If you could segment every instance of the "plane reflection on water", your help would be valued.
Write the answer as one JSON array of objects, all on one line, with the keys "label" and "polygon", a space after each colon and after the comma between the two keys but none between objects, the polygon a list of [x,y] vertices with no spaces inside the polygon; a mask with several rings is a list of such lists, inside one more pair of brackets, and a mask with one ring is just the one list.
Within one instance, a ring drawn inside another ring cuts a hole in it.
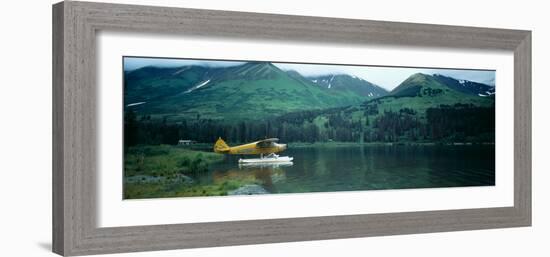
[{"label": "plane reflection on water", "polygon": [[286,171],[282,168],[293,166],[293,162],[283,162],[279,163],[254,163],[240,164],[236,167],[225,171],[214,171],[212,174],[212,179],[214,183],[222,183],[230,180],[253,181],[257,181],[269,192],[277,192],[274,184],[281,182],[286,180]]}]

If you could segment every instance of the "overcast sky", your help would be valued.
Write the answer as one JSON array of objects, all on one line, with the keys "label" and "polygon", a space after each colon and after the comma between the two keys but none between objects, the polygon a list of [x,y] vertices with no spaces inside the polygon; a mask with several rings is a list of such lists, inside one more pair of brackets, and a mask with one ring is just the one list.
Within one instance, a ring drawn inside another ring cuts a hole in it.
[{"label": "overcast sky", "polygon": [[[382,87],[388,90],[391,90],[399,85],[403,81],[411,75],[416,73],[435,74],[439,74],[452,77],[457,79],[461,79],[484,83],[494,83],[495,75],[495,71],[475,70],[445,69],[423,68],[382,67],[368,66],[333,65],[317,64],[301,64],[279,63],[272,63],[283,70],[295,70],[304,76],[314,76],[336,74],[345,74],[357,76]],[[240,65],[246,62],[198,60],[174,59],[148,58],[124,57],[124,70],[128,71],[147,66],[166,67],[176,67],[190,65],[197,65],[211,67],[226,67]]]}]

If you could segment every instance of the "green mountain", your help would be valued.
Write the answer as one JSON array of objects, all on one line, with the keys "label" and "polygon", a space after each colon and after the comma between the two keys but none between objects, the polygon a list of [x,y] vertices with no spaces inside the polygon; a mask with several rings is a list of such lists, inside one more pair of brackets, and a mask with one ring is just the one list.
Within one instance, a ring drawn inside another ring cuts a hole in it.
[{"label": "green mountain", "polygon": [[[418,73],[411,76],[404,81],[397,87],[390,92],[390,95],[397,97],[411,96],[427,96],[440,94],[443,95],[457,95],[457,93],[485,97],[494,95],[495,91],[495,87],[475,82],[464,80],[458,80],[454,78],[436,74],[430,75]],[[459,94],[458,94],[460,96],[464,96]]]},{"label": "green mountain", "polygon": [[[219,68],[212,68],[196,66],[191,66],[175,68],[164,68],[146,67],[127,73],[125,80],[125,107],[143,115],[149,115],[153,118],[166,117],[171,120],[177,120],[199,117],[218,120],[223,119],[229,122],[243,120],[260,119],[277,116],[286,113],[305,110],[316,110],[358,104],[372,97],[358,89],[362,85],[356,84],[350,85],[349,89],[344,87],[343,82],[335,89],[320,86],[299,75],[284,71],[269,62],[251,62],[238,66]],[[374,87],[371,83],[365,81],[363,86]],[[379,94],[385,93],[380,90]]]},{"label": "green mountain", "polygon": [[142,102],[146,102],[159,99],[183,92],[206,79],[209,74],[217,71],[220,69],[211,69],[199,66],[189,66],[174,68],[149,67],[145,67],[126,73],[124,79],[124,99],[125,105]]},{"label": "green mountain", "polygon": [[348,91],[362,96],[366,98],[371,99],[387,95],[388,91],[370,82],[363,79],[357,77],[344,74],[338,74],[334,75],[327,75],[312,77],[308,77],[309,80],[318,85],[330,89],[337,91]]},{"label": "green mountain", "polygon": [[493,85],[492,86],[485,84],[480,83],[466,80],[458,80],[454,78],[441,75],[435,73],[432,77],[449,88],[454,89],[460,92],[473,95],[485,97],[494,97],[495,91],[494,83],[494,79],[490,80],[489,83],[492,81]]},{"label": "green mountain", "polygon": [[[391,91],[388,95],[365,103],[367,105],[370,103],[376,103],[377,107],[382,110],[389,110],[397,111],[403,108],[407,108],[416,110],[423,114],[427,108],[443,105],[448,105],[463,104],[486,107],[494,105],[494,97],[479,96],[473,91],[465,92],[456,88],[456,84],[460,84],[459,80],[438,75],[430,75],[418,73],[412,75]],[[494,87],[492,93],[494,96]]]}]

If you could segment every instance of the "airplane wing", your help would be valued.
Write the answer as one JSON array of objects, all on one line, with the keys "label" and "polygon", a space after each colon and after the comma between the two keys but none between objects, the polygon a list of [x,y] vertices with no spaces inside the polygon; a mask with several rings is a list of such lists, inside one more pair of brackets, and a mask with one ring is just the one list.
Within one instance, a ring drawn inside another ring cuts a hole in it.
[{"label": "airplane wing", "polygon": [[277,138],[271,138],[267,139],[261,140],[256,143],[256,146],[260,148],[267,148],[272,147],[274,143],[278,142],[280,140]]}]

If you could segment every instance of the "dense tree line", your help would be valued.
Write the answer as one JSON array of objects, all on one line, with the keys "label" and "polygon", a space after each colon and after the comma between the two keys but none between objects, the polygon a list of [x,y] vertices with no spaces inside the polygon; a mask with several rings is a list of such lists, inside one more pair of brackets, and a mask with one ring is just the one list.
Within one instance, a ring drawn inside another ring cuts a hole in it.
[{"label": "dense tree line", "polygon": [[[262,121],[246,121],[230,124],[214,120],[197,117],[193,119],[183,120],[179,122],[172,122],[153,120],[148,116],[138,116],[130,111],[126,111],[124,120],[125,132],[124,137],[126,146],[141,144],[176,144],[179,139],[190,139],[198,142],[213,143],[219,136],[232,143],[243,143],[269,137],[277,137],[286,142],[316,142],[320,141],[359,142],[388,142],[411,141],[434,142],[494,142],[495,115],[493,107],[478,107],[471,105],[458,104],[451,106],[443,105],[436,108],[428,108],[422,120],[415,110],[408,108],[404,108],[397,111],[386,111],[379,114],[376,105],[371,104],[360,108],[337,108],[326,110],[318,110],[289,113],[275,118]],[[362,116],[352,118],[352,113],[357,113],[358,109],[362,111]]]},{"label": "dense tree line", "polygon": [[473,141],[494,142],[495,122],[495,108],[490,108],[476,107],[471,105],[457,104],[453,106],[443,105],[438,108],[431,108],[426,111],[427,125],[427,133],[431,139],[436,140],[469,141]]}]

